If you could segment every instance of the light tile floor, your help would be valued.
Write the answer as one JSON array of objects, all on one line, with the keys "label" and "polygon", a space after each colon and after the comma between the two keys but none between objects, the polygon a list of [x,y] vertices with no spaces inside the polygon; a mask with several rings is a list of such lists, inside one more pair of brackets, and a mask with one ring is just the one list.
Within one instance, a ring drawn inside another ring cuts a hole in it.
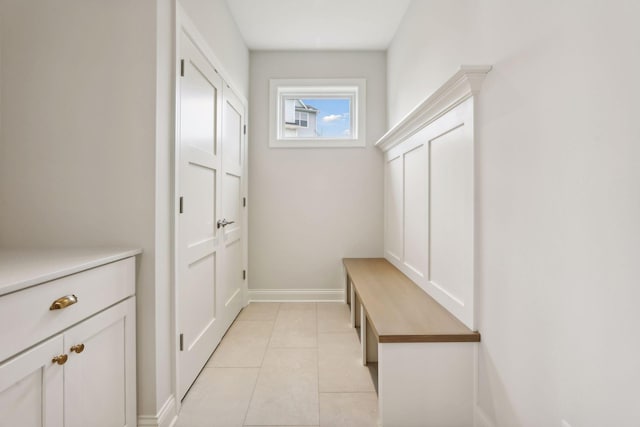
[{"label": "light tile floor", "polygon": [[185,398],[176,427],[308,426],[325,427],[374,427],[378,425],[377,398],[369,369],[361,365],[359,341],[355,331],[350,327],[348,306],[338,303],[251,303],[238,316]]}]

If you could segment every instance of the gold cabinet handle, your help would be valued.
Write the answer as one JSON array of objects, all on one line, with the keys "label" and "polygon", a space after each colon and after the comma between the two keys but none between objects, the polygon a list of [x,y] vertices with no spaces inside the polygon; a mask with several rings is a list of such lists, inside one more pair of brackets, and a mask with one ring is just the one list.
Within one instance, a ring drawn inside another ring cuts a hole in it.
[{"label": "gold cabinet handle", "polygon": [[52,310],[56,310],[63,309],[78,302],[78,299],[76,295],[66,295],[66,296],[59,298],[53,302],[49,309]]},{"label": "gold cabinet handle", "polygon": [[56,363],[59,365],[63,365],[67,362],[68,358],[68,355],[64,354],[56,356],[52,359],[52,363]]},{"label": "gold cabinet handle", "polygon": [[72,352],[78,353],[78,354],[83,352],[85,348],[85,345],[83,344],[78,344],[71,347],[70,350]]}]

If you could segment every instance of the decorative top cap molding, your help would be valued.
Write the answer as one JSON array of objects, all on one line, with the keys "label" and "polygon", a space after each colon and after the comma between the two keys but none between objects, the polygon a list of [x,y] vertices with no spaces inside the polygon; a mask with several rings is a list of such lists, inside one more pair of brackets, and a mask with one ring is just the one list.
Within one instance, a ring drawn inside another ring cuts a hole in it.
[{"label": "decorative top cap molding", "polygon": [[487,74],[493,67],[486,65],[462,65],[459,70],[438,89],[417,106],[379,139],[374,145],[382,150],[386,151],[402,142],[435,120],[478,92]]}]

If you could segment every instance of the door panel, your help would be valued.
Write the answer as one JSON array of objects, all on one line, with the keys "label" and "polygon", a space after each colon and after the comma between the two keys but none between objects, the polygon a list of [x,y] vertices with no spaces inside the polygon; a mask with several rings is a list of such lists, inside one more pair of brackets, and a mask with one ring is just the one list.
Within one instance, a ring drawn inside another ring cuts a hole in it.
[{"label": "door panel", "polygon": [[5,362],[0,365],[0,427],[63,427],[63,366],[52,363],[52,358],[64,353],[63,341],[62,336],[57,336]]},{"label": "door panel", "polygon": [[223,128],[223,155],[226,168],[234,168],[236,173],[241,174],[243,163],[243,151],[242,147],[244,114],[242,106],[238,100],[231,94],[225,92],[225,100],[223,116],[224,123]]},{"label": "door panel", "polygon": [[[127,406],[127,402],[135,401],[135,355],[135,299],[131,298],[75,326],[64,334],[64,346],[69,358],[65,366],[64,402],[65,414],[65,427],[133,427],[137,425],[135,406]],[[71,351],[71,347],[82,345],[80,352]]]},{"label": "door panel", "polygon": [[225,281],[221,286],[220,293],[225,309],[225,324],[229,326],[242,307],[243,301],[242,287],[243,283],[243,253],[242,242],[245,225],[243,215],[243,191],[244,179],[243,175],[245,154],[244,135],[243,129],[244,123],[244,107],[237,97],[230,91],[225,91],[223,109],[224,125],[222,129],[222,191],[223,195],[222,214],[224,218],[234,223],[224,227],[223,236],[225,255],[224,267],[225,271]]},{"label": "door panel", "polygon": [[[216,217],[216,191],[217,171],[214,165],[207,165],[205,161],[198,163],[198,156],[193,155],[194,151],[186,149],[185,154],[189,159],[184,172],[186,181],[190,184],[183,193],[183,208],[189,220],[184,222],[187,244],[189,249],[202,245],[208,246],[212,243],[215,247],[216,229],[214,222]],[[210,189],[213,191],[200,191],[204,188]],[[193,261],[194,257],[188,257]]]},{"label": "door panel", "polygon": [[224,180],[223,204],[224,212],[224,217],[235,222],[225,227],[224,228],[224,239],[227,244],[237,241],[241,238],[242,226],[242,209],[241,205],[242,201],[242,177],[226,172]]},{"label": "door panel", "polygon": [[[237,307],[235,306],[241,298],[242,275],[241,270],[230,270],[227,279],[230,285],[225,287],[223,291],[226,293],[222,296],[226,308],[230,310],[229,315],[232,321],[238,313],[240,309],[236,312]],[[225,256],[226,260],[225,265],[236,266],[242,266],[242,241],[240,238],[225,246]]]},{"label": "door panel", "polygon": [[184,317],[184,322],[181,329],[192,333],[183,336],[183,341],[184,351],[190,351],[198,344],[200,339],[205,335],[211,326],[211,322],[215,321],[216,314],[215,299],[215,290],[211,283],[210,278],[216,277],[216,270],[217,253],[214,252],[196,260],[188,265],[186,280],[190,285],[185,288],[182,297],[191,302],[188,308],[190,315]]},{"label": "door panel", "polygon": [[210,156],[215,156],[217,148],[216,123],[217,108],[219,108],[218,95],[221,85],[220,79],[201,56],[189,40],[185,38],[185,74],[181,82],[180,110],[181,116],[180,136],[182,141]]},{"label": "door panel", "polygon": [[219,305],[217,301],[217,288],[221,280],[220,265],[223,255],[216,223],[220,216],[220,162],[219,149],[222,96],[223,81],[186,35],[182,33],[181,50],[184,62],[184,75],[180,78],[178,122],[179,134],[178,190],[182,200],[181,205],[182,209],[177,222],[177,255],[178,271],[177,294],[178,300],[177,315],[181,346],[178,364],[179,373],[178,394],[182,398],[218,344],[225,330],[224,322],[219,320]]}]

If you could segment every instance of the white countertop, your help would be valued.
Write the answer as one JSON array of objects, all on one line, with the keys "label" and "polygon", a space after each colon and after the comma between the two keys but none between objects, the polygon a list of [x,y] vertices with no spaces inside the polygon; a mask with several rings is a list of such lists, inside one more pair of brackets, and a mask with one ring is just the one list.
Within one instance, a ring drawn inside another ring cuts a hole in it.
[{"label": "white countertop", "polygon": [[22,249],[0,248],[0,295],[2,295],[79,272],[88,269],[140,254],[142,249],[106,248],[49,249]]}]

